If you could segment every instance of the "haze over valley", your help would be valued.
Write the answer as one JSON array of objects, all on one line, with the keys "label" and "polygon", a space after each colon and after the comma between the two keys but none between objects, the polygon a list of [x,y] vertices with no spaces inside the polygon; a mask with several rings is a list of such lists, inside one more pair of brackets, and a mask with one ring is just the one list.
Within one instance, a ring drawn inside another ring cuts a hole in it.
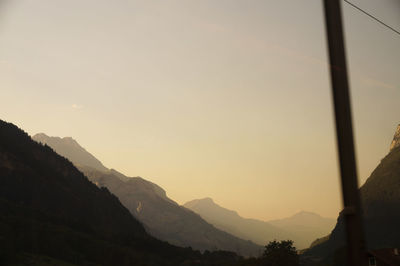
[{"label": "haze over valley", "polygon": [[400,265],[400,66],[400,2],[396,0],[257,1],[237,0],[57,0],[0,0],[0,265],[65,266],[301,266],[346,266],[346,257],[359,258],[369,265]]},{"label": "haze over valley", "polygon": [[[94,183],[100,187],[106,187],[119,198],[122,204],[147,227],[149,232],[158,238],[183,247],[189,246],[201,250],[209,250],[220,249],[233,251],[245,256],[254,255],[259,255],[262,245],[275,239],[281,240],[292,239],[296,247],[300,249],[307,248],[316,238],[324,236],[330,233],[335,223],[334,219],[323,218],[316,214],[307,212],[301,212],[289,218],[267,222],[242,218],[236,212],[225,209],[215,204],[212,199],[195,200],[180,206],[174,201],[167,197],[165,190],[153,183],[139,177],[128,177],[113,169],[108,169],[97,159],[71,137],[50,137],[43,133],[32,136],[33,140],[48,145],[58,153],[71,161]],[[192,213],[189,209],[200,215],[203,219]],[[252,244],[242,240],[250,240],[257,244]]]},{"label": "haze over valley", "polygon": [[[71,261],[74,252],[93,262],[102,261],[108,265],[123,259],[129,266],[139,257],[149,265],[171,265],[201,261],[206,265],[212,265],[217,261],[234,265],[263,265],[262,244],[269,242],[273,246],[277,239],[283,246],[285,239],[294,240],[294,249],[302,250],[302,264],[309,265],[316,263],[344,262],[344,257],[335,251],[343,250],[344,240],[343,215],[339,216],[337,221],[304,211],[287,218],[267,221],[243,218],[236,212],[220,206],[210,198],[193,200],[181,206],[167,196],[166,191],[159,186],[140,177],[128,177],[113,169],[109,169],[72,138],[50,137],[43,133],[30,137],[12,124],[0,120],[0,207],[3,212],[0,235],[4,239],[15,239],[18,232],[30,232],[36,244],[28,253],[17,253],[26,249],[23,243],[29,243],[27,239],[15,242],[10,246],[1,246],[5,262],[18,254],[18,261],[36,260],[40,263],[45,260],[55,263],[59,260]],[[400,129],[399,125],[391,142],[389,152],[360,189],[363,206],[368,249],[380,249],[399,245],[398,239],[399,209],[398,191],[400,184],[398,172],[400,143],[399,139]],[[63,254],[59,252],[65,244],[60,237],[81,243]],[[98,255],[98,250],[113,245],[107,254]],[[72,259],[80,265],[85,259]],[[126,255],[117,259],[113,256],[118,253]],[[34,215],[26,220],[26,211]],[[52,258],[46,259],[40,254],[46,254]]]},{"label": "haze over valley", "polygon": [[[236,211],[244,217],[266,221],[288,217],[302,210],[313,212],[325,217],[336,217],[341,208],[332,111],[322,7],[320,1],[265,1],[249,3],[245,1],[200,1],[180,2],[140,1],[110,2],[105,0],[37,1],[4,1],[0,43],[0,69],[2,77],[0,112],[4,120],[14,123],[33,135],[42,131],[51,136],[71,136],[93,153],[107,167],[111,166],[128,176],[139,175],[163,187],[179,205],[195,199],[210,197],[223,206]],[[351,82],[360,183],[366,179],[386,152],[387,145],[398,122],[400,92],[398,85],[399,40],[347,5],[343,7]],[[378,5],[374,0],[364,0],[365,8],[386,19],[386,23],[399,24],[396,4]]]}]

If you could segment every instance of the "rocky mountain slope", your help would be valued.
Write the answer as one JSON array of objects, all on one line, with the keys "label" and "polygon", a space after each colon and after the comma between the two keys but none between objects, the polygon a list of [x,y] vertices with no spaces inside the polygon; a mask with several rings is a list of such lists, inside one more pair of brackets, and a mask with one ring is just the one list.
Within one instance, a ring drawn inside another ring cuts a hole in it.
[{"label": "rocky mountain slope", "polygon": [[88,166],[97,169],[101,171],[107,171],[108,169],[96,158],[77,143],[73,138],[69,137],[60,138],[58,137],[48,137],[46,134],[40,133],[33,136],[32,138],[38,142],[47,144],[49,146],[59,154],[67,158],[76,166]]},{"label": "rocky mountain slope", "polygon": [[[400,138],[399,140],[400,125],[396,131],[395,135],[388,154],[380,163],[360,189],[361,198],[364,218],[367,247],[371,249],[386,248],[391,247],[395,248],[400,246],[400,232],[399,228],[400,220]],[[334,251],[341,249],[345,245],[343,216],[339,216],[335,228],[330,236],[322,243],[316,245],[308,251],[306,255],[327,260],[333,260],[335,256]]]},{"label": "rocky mountain slope", "polygon": [[[24,132],[13,125],[0,120],[0,265],[48,265],[52,262],[59,265],[198,265],[203,262],[207,265],[216,265],[208,262],[206,257],[189,249],[179,248],[151,237],[143,227],[108,189],[98,187],[88,180],[71,162],[55,153],[49,146],[40,144],[34,141]],[[236,260],[234,253],[229,255],[230,259]]]},{"label": "rocky mountain slope", "polygon": [[67,143],[58,144],[58,148],[57,152],[61,155],[66,157],[76,164],[83,173],[94,183],[100,187],[107,187],[135,217],[144,224],[148,232],[159,239],[167,241],[172,244],[184,247],[191,247],[198,250],[226,250],[236,252],[244,256],[256,256],[260,254],[262,247],[257,245],[250,241],[244,240],[218,229],[204,220],[199,215],[184,207],[180,206],[172,200],[167,197],[165,191],[159,186],[140,177],[128,177],[114,170],[102,170],[102,167],[93,167],[84,165],[80,158],[84,158],[95,157],[91,155],[76,157],[69,157],[79,153],[77,151],[85,151],[75,140],[71,146],[70,138],[63,138],[49,137],[42,133],[34,136],[33,139],[51,146],[58,141],[68,140]]}]

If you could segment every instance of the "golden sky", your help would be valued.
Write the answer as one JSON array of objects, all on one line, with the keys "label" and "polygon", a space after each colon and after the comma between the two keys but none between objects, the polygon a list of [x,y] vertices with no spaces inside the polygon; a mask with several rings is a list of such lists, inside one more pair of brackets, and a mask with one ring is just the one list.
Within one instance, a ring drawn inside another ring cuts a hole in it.
[{"label": "golden sky", "polygon": [[[16,124],[31,134],[42,132],[52,136],[71,136],[106,165],[131,176],[141,176],[162,186],[171,198],[182,204],[196,198],[211,197],[222,206],[236,210],[244,217],[267,219],[289,216],[300,210],[312,211],[328,217],[336,217],[341,205],[339,189],[334,130],[321,1],[313,0],[240,1],[224,0],[181,1],[87,0],[23,0],[5,2],[0,13],[0,67],[1,79],[0,118]],[[400,52],[400,37],[349,6],[344,5],[347,48],[350,73],[360,178],[362,184],[387,151],[395,129],[400,120]],[[395,28],[400,28],[400,7],[395,0],[353,0],[358,4]]]}]

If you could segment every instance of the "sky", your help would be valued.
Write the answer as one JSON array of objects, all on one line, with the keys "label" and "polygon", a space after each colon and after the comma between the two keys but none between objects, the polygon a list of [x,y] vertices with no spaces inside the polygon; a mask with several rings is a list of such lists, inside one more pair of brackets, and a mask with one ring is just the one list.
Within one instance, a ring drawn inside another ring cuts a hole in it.
[{"label": "sky", "polygon": [[[181,204],[193,199],[209,197],[222,206],[235,210],[242,216],[266,220],[289,216],[301,210],[312,211],[327,217],[336,217],[342,205],[339,180],[322,5],[321,0],[270,0],[266,1],[222,0],[170,0],[166,1],[104,0],[0,0],[0,119],[16,124],[31,135],[41,132],[51,136],[71,136],[108,167],[116,169],[129,176],[140,176],[163,187],[169,197]],[[343,2],[343,9],[360,185],[364,182],[387,152],[396,127],[400,122],[400,69],[399,36]],[[400,3],[396,0],[352,0],[358,5],[395,28],[400,29]]]}]

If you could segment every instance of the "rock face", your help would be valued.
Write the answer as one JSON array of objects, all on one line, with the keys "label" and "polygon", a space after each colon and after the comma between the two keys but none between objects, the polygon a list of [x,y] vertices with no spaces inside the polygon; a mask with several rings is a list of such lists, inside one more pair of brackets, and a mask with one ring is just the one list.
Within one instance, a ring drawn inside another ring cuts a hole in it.
[{"label": "rock face", "polygon": [[[400,246],[400,230],[398,229],[400,222],[400,146],[398,141],[399,135],[399,128],[397,128],[391,147],[389,154],[382,159],[380,163],[371,175],[361,187],[360,190],[365,228],[366,241],[369,249],[387,248],[391,247],[395,248]],[[345,245],[344,224],[343,216],[339,216],[335,228],[327,241],[313,247],[307,253],[312,256],[327,259],[333,259],[335,250],[342,248]]]},{"label": "rock face", "polygon": [[[217,228],[207,222],[194,212],[184,207],[180,206],[175,202],[166,196],[166,192],[159,186],[140,177],[128,177],[115,170],[105,168],[94,156],[89,153],[78,144],[70,145],[70,138],[65,138],[49,137],[42,133],[33,137],[36,140],[46,144],[53,148],[61,155],[65,156],[70,160],[95,184],[99,187],[105,187],[118,197],[121,202],[137,219],[143,223],[146,229],[151,235],[175,245],[183,247],[191,247],[198,250],[225,250],[232,251],[244,256],[258,256],[263,248],[250,241],[243,240]],[[92,167],[85,165],[87,158],[91,158]],[[74,155],[79,155],[79,157],[74,157]],[[81,162],[81,158],[86,159]],[[99,162],[94,165],[93,162]]]},{"label": "rock face", "polygon": [[390,146],[390,150],[394,150],[393,149],[400,146],[400,126],[399,124],[394,135],[393,140]]}]

